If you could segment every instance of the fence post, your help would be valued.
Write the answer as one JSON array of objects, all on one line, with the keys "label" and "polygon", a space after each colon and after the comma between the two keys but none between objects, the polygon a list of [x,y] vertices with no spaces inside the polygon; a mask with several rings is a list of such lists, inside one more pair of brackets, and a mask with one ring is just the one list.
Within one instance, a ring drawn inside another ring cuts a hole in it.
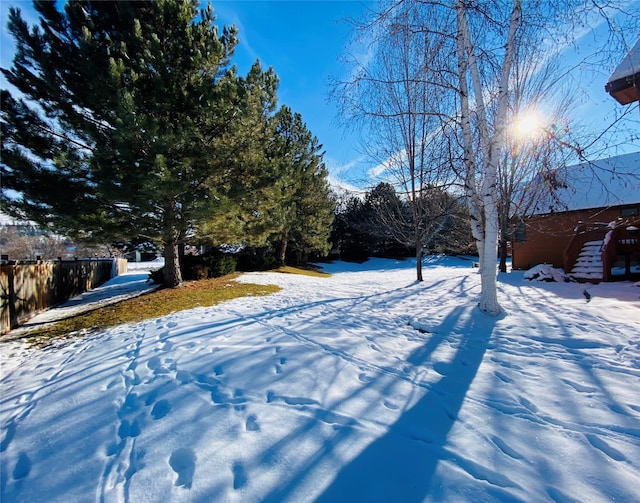
[{"label": "fence post", "polygon": [[16,305],[16,295],[14,279],[15,278],[14,269],[17,266],[14,264],[9,264],[8,269],[8,283],[9,321],[9,329],[15,328],[18,324],[18,319]]}]

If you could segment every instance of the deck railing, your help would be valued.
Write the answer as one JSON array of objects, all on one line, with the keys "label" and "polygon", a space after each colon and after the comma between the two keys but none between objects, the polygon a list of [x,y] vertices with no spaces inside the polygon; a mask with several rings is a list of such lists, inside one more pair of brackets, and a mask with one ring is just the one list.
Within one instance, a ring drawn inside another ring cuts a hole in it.
[{"label": "deck railing", "polygon": [[626,222],[624,222],[609,230],[605,238],[602,257],[603,261],[603,281],[611,281],[612,277],[611,270],[620,255],[625,257],[625,276],[630,273],[630,259],[632,254],[636,253],[640,253],[640,240],[638,236],[638,228]]}]

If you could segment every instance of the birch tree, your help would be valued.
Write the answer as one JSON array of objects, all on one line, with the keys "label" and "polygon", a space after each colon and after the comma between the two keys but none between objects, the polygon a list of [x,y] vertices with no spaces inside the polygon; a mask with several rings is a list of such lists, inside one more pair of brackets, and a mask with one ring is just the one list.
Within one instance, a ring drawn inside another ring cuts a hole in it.
[{"label": "birch tree", "polygon": [[[468,20],[469,10],[463,2],[459,0],[455,4],[456,16],[456,34],[460,108],[460,125],[463,142],[464,183],[471,220],[472,232],[477,244],[480,262],[481,287],[480,309],[488,314],[497,315],[501,310],[497,297],[496,274],[498,228],[497,187],[498,164],[506,132],[506,123],[509,99],[509,82],[515,59],[516,37],[522,14],[522,0],[514,0],[508,20],[501,69],[498,76],[496,111],[493,132],[490,127],[484,86],[477,54],[477,47],[471,33]],[[471,120],[471,96],[475,101],[474,108],[477,122],[474,129]],[[481,173],[477,164],[479,160],[484,160],[484,168]],[[473,142],[475,127],[478,133],[478,143]]]},{"label": "birch tree", "polygon": [[384,25],[385,36],[377,40],[374,48],[375,61],[366,66],[359,67],[354,80],[337,85],[344,112],[359,128],[362,124],[371,132],[365,148],[369,157],[378,163],[375,169],[376,177],[392,189],[396,204],[373,206],[380,235],[388,235],[401,244],[416,250],[416,280],[423,281],[422,263],[423,251],[452,219],[459,217],[458,200],[446,193],[453,183],[449,156],[440,147],[440,120],[438,108],[435,104],[439,98],[430,82],[434,79],[442,44],[442,40],[417,32],[421,22],[420,4],[407,2],[389,11],[380,22]]}]

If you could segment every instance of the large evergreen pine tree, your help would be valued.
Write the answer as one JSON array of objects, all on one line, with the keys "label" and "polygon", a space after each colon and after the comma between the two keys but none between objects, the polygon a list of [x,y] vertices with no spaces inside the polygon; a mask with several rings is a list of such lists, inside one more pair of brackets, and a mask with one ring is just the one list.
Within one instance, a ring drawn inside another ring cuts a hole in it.
[{"label": "large evergreen pine tree", "polygon": [[[297,256],[297,260],[305,260],[310,253],[324,255],[330,250],[329,239],[336,204],[330,190],[327,171],[322,160],[321,146],[308,129],[300,114],[294,113],[288,106],[282,106],[273,116],[263,115],[269,120],[266,128],[248,121],[250,128],[243,134],[241,148],[233,154],[237,161],[242,164],[241,192],[234,197],[225,198],[225,215],[215,214],[200,227],[200,235],[206,235],[213,244],[232,243],[252,247],[264,247],[276,249],[276,259],[284,264],[289,247]],[[269,88],[267,74],[263,73],[249,88]],[[272,109],[273,102],[266,101],[265,111]],[[235,190],[232,182],[229,193],[233,194]]]},{"label": "large evergreen pine tree", "polygon": [[160,0],[156,2],[69,2],[61,13],[52,2],[34,2],[41,17],[40,27],[28,27],[17,10],[11,9],[9,27],[18,47],[12,68],[2,72],[19,93],[2,90],[2,157],[3,195],[19,193],[18,198],[9,199],[9,210],[66,234],[103,239],[144,236],[161,241],[165,251],[165,285],[180,285],[179,245],[224,202],[242,167],[233,153],[241,151],[242,135],[252,123],[266,120],[277,86],[276,76],[255,66],[247,79],[240,78],[229,64],[236,42],[235,28],[216,29],[212,6],[198,12],[198,0]]},{"label": "large evergreen pine tree", "polygon": [[291,246],[297,255],[297,261],[305,261],[310,251],[325,255],[329,250],[329,238],[336,204],[329,188],[327,171],[322,160],[321,146],[308,129],[300,114],[294,113],[288,106],[282,106],[273,118],[274,134],[268,153],[275,175],[275,183],[268,188],[267,206],[262,212],[262,224],[269,232],[268,241],[278,249],[278,260],[285,262],[288,247]]}]

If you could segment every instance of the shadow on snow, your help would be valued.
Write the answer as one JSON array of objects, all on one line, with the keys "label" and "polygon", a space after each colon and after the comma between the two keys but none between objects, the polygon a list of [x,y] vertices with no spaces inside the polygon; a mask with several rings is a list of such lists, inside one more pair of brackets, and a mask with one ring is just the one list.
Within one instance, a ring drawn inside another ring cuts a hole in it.
[{"label": "shadow on snow", "polygon": [[[468,391],[482,361],[494,328],[499,318],[489,318],[476,309],[469,313],[470,307],[456,307],[433,332],[424,345],[418,348],[407,358],[407,362],[415,366],[426,364],[434,352],[452,330],[458,332],[459,344],[453,360],[433,367],[442,376],[412,408],[405,411],[386,433],[367,446],[362,452],[343,467],[329,486],[315,501],[324,503],[389,501],[402,487],[403,501],[408,503],[423,501],[432,489],[432,482],[439,463],[453,457],[447,450],[447,440]],[[304,473],[299,472],[290,479],[288,483],[266,497],[263,501],[271,503],[290,499]],[[305,472],[313,470],[313,465],[324,456],[331,455],[331,450],[339,443],[346,440],[350,430],[342,428],[315,458],[309,461]]]}]

